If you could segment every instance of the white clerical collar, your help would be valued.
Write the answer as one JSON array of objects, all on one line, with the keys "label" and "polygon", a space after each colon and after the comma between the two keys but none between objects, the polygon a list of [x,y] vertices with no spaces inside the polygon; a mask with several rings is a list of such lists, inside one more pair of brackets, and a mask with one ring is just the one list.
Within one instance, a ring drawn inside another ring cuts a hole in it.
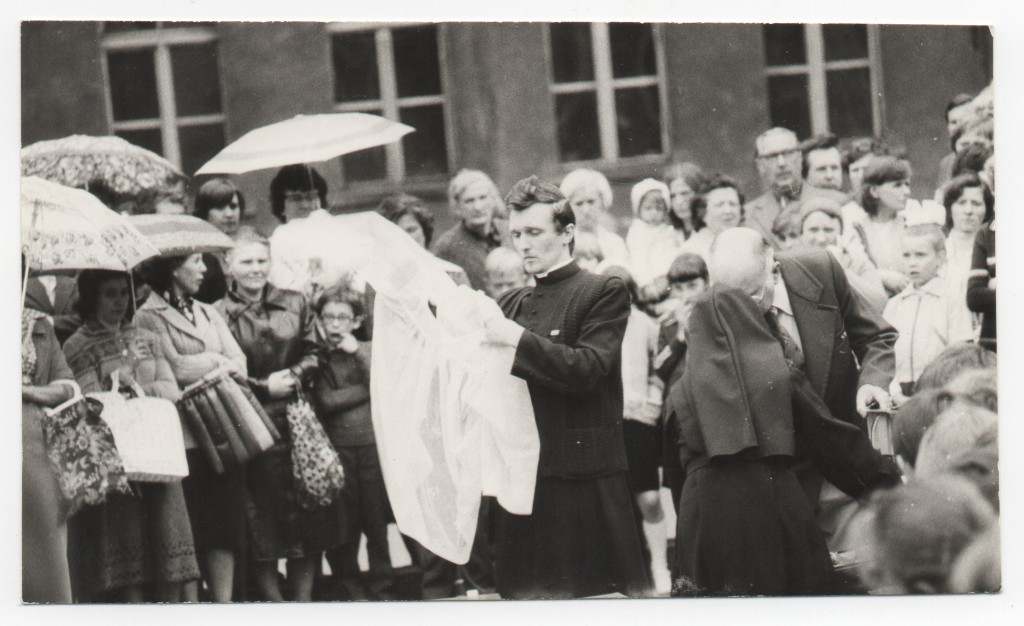
[{"label": "white clerical collar", "polygon": [[551,273],[555,271],[572,263],[574,259],[570,255],[568,258],[561,262],[554,265],[544,272],[536,274],[534,278],[545,278]]}]

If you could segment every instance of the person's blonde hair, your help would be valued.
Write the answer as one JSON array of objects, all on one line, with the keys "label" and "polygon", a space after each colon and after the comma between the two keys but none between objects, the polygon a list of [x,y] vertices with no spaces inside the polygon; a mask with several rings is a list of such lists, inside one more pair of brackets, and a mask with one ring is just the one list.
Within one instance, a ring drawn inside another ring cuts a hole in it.
[{"label": "person's blonde hair", "polygon": [[587,190],[593,190],[597,192],[606,210],[612,210],[613,193],[608,179],[601,173],[593,169],[579,168],[569,173],[562,181],[559,187],[561,191],[570,202],[575,194]]}]

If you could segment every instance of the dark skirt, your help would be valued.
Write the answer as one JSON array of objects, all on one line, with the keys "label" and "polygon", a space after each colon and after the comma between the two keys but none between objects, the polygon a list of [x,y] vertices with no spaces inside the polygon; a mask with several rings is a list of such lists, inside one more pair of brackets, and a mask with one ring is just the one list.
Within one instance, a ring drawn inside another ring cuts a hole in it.
[{"label": "dark skirt", "polygon": [[629,419],[624,419],[623,424],[623,436],[628,465],[630,489],[634,494],[649,491],[655,491],[659,489],[659,480],[658,469],[661,461],[662,447],[660,427]]},{"label": "dark skirt", "polygon": [[673,585],[673,596],[819,595],[835,592],[833,569],[829,553],[809,501],[792,471],[779,462],[718,458],[689,474],[683,488],[676,535],[677,557],[680,576]]},{"label": "dark skirt", "polygon": [[651,583],[644,561],[640,536],[634,513],[633,499],[625,472],[582,481],[541,476],[537,481],[532,516],[512,515],[499,506],[496,510],[496,579],[498,594],[507,599],[564,599],[618,593],[628,596],[650,595]]},{"label": "dark skirt", "polygon": [[249,525],[250,549],[253,558],[258,561],[275,561],[282,558],[300,558],[317,555],[342,543],[344,529],[335,504],[309,511],[300,506],[297,501],[290,445],[276,446],[249,462],[246,469],[246,512]]},{"label": "dark skirt", "polygon": [[218,476],[198,448],[185,451],[190,475],[183,479],[182,484],[197,555],[215,549],[236,552],[244,548],[246,531],[244,485],[244,469],[230,469],[224,474]]},{"label": "dark skirt", "polygon": [[133,483],[132,487],[137,496],[113,495],[103,504],[82,510],[69,521],[69,555],[76,598],[87,600],[101,593],[128,586],[155,583],[177,583],[200,578],[185,500],[180,482],[167,483]]}]

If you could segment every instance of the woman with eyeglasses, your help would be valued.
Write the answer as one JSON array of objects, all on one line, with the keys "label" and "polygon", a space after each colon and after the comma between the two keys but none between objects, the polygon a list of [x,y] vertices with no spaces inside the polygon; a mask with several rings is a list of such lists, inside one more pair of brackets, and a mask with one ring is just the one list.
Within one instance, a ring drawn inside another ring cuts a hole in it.
[{"label": "woman with eyeglasses", "polygon": [[[306,339],[312,338],[314,318],[302,295],[268,284],[271,257],[267,240],[247,226],[237,234],[235,247],[227,253],[229,291],[216,305],[247,359],[250,386],[280,433],[288,433],[287,407],[295,398],[318,364],[316,345]],[[255,562],[255,578],[262,600],[281,601],[285,599],[278,580],[277,561],[287,559],[289,584],[295,601],[311,601],[315,570],[323,552],[334,547],[342,537],[334,507],[325,507],[310,511],[300,506],[294,482],[290,442],[287,438],[248,463],[246,470],[246,507],[248,522],[250,553]]]}]

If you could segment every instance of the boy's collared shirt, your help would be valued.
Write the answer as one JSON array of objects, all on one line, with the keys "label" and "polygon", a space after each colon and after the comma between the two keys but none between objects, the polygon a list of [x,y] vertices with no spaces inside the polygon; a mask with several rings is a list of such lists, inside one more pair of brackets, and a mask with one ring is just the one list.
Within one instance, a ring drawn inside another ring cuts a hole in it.
[{"label": "boy's collared shirt", "polygon": [[944,277],[936,277],[917,288],[912,284],[890,299],[883,314],[884,318],[900,332],[895,346],[896,368],[895,382],[915,382],[926,367],[949,344],[961,341],[969,341],[972,337],[972,331],[969,324],[964,324],[962,317],[956,314],[955,303],[950,300]]}]

